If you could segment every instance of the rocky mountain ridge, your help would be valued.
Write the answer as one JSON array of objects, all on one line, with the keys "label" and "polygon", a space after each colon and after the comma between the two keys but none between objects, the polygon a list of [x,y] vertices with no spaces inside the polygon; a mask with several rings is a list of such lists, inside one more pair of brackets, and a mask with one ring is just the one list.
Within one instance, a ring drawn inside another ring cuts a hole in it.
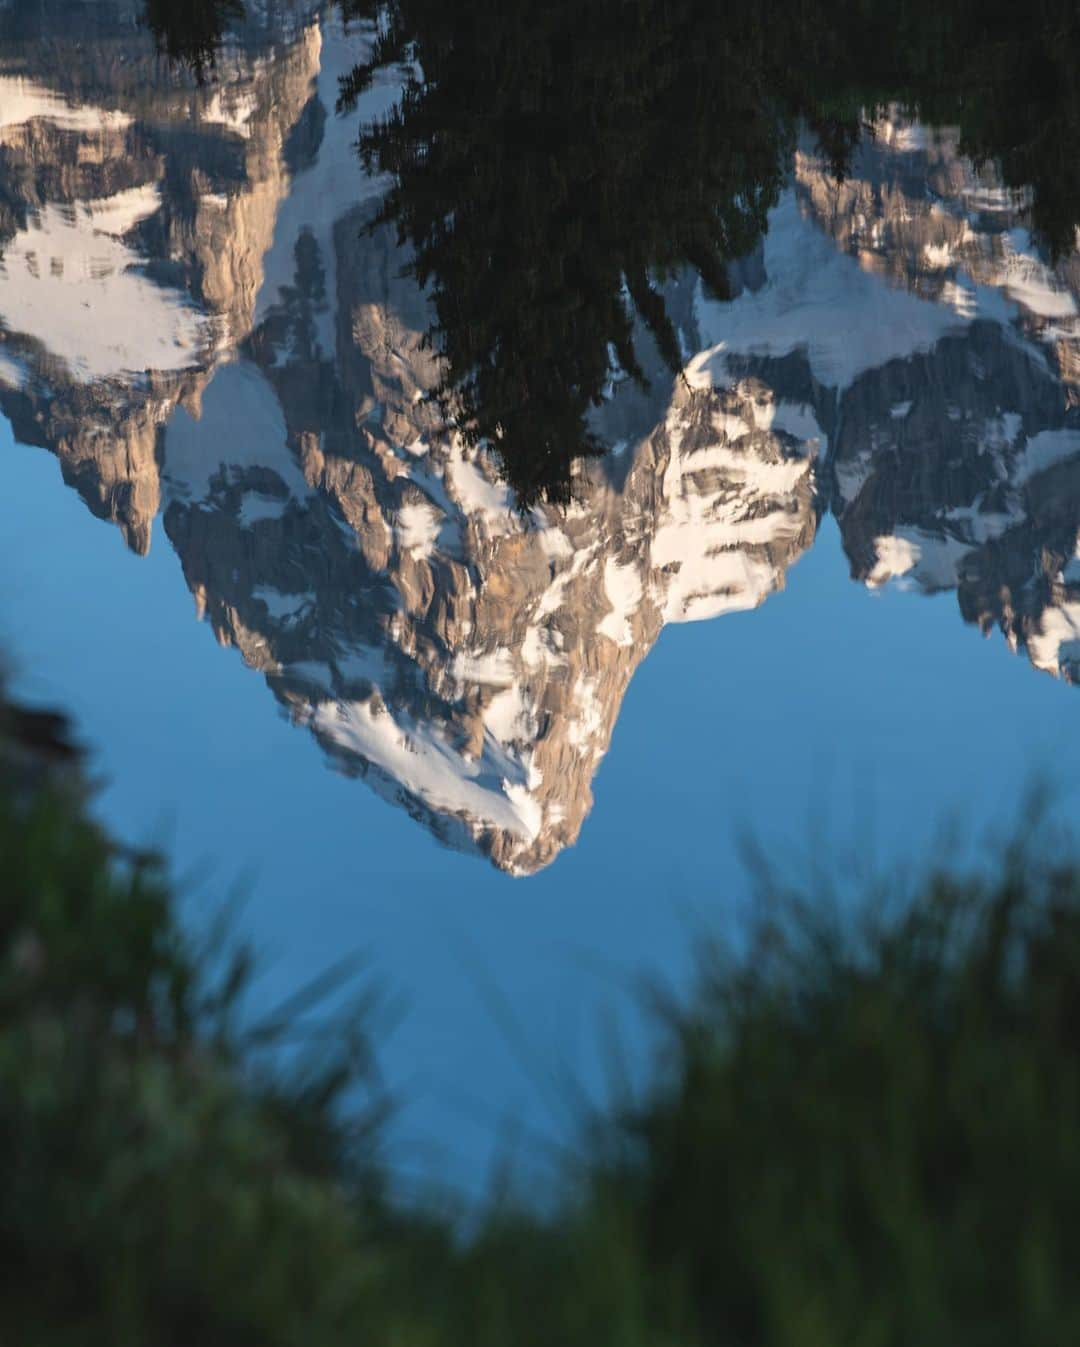
[{"label": "rocky mountain ridge", "polygon": [[[55,83],[20,80],[21,117],[0,118],[0,198],[9,223],[0,278],[0,404],[21,438],[48,445],[89,505],[144,551],[158,510],[202,617],[261,674],[288,715],[313,733],[333,761],[415,815],[447,843],[480,852],[511,873],[532,873],[577,839],[629,680],[667,622],[709,619],[763,603],[813,541],[821,514],[834,511],[856,580],[956,590],[964,620],[996,626],[1039,667],[1071,678],[1080,667],[1079,424],[1076,419],[1077,259],[1049,265],[1024,231],[1024,206],[960,158],[954,139],[897,119],[874,128],[841,185],[805,145],[758,257],[733,270],[735,300],[716,304],[684,276],[664,289],[688,357],[684,376],[673,381],[643,332],[638,341],[651,389],[616,383],[595,424],[614,452],[579,469],[573,504],[520,514],[488,453],[467,447],[428,397],[437,380],[425,296],[401,272],[406,259],[388,229],[368,229],[379,190],[353,159],[354,126],[332,114],[336,81],[355,54],[356,37],[321,19],[253,55],[238,52],[229,90],[165,88],[160,110],[126,111],[122,91],[90,107]],[[152,371],[115,346],[66,348],[36,302],[60,238],[91,288],[126,276],[149,303],[141,348],[163,352]],[[394,89],[372,90],[360,116],[389,107]],[[16,273],[36,304],[17,309]]]},{"label": "rocky mountain ridge", "polygon": [[[134,30],[127,6],[110,15],[119,31],[112,42],[83,42],[75,35],[34,50],[35,74],[23,73],[27,56],[0,46],[0,406],[24,441],[45,445],[58,455],[66,482],[76,487],[94,513],[119,525],[130,547],[145,553],[160,502],[158,435],[177,405],[196,402],[217,357],[247,335],[262,282],[262,265],[289,180],[288,139],[302,123],[320,61],[321,28],[311,21],[283,46],[239,48],[223,56],[223,80],[209,88],[186,84],[156,60],[150,39]],[[100,102],[81,101],[89,85]]]}]

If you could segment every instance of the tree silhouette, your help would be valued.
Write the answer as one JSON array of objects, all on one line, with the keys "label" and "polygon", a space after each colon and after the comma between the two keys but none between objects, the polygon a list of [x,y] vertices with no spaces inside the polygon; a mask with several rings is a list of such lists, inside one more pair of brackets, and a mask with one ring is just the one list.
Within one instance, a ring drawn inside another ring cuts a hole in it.
[{"label": "tree silhouette", "polygon": [[[436,319],[431,336],[445,360],[440,397],[466,438],[495,446],[522,504],[567,497],[572,460],[603,448],[588,426],[589,407],[600,402],[615,366],[643,381],[632,337],[636,318],[650,331],[672,371],[682,366],[681,347],[656,283],[689,263],[717,295],[727,293],[727,261],[753,249],[782,181],[791,128],[773,114],[757,76],[766,35],[751,6],[711,17],[708,33],[694,37],[700,6],[692,0],[595,0],[588,5],[481,4],[452,10],[434,0],[405,0],[382,11],[382,29],[370,57],[343,82],[341,107],[350,106],[385,64],[410,62],[401,104],[386,118],[361,129],[360,150],[368,168],[391,174],[391,185],[376,224],[392,222],[412,253],[411,272],[431,293]],[[725,56],[743,61],[748,78],[718,80],[714,63]],[[374,18],[374,6],[352,4],[350,15]]]},{"label": "tree silhouette", "polygon": [[199,82],[203,82],[215,63],[217,53],[230,27],[244,18],[246,11],[242,0],[171,0],[145,0],[146,23],[154,35],[160,51],[172,61],[191,70]]}]

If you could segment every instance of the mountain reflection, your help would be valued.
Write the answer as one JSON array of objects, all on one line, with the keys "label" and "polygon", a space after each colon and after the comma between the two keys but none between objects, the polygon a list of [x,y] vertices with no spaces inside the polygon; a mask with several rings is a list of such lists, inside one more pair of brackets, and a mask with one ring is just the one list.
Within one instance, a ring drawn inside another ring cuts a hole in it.
[{"label": "mountain reflection", "polygon": [[[518,873],[535,871],[578,837],[629,679],[665,625],[755,607],[779,587],[831,509],[857,581],[956,591],[964,620],[1001,631],[1039,667],[1072,680],[1080,671],[1080,257],[1062,247],[1069,183],[1050,184],[1051,148],[1032,146],[1021,110],[1012,158],[985,159],[994,119],[971,90],[954,128],[935,131],[895,106],[861,127],[856,92],[829,72],[858,53],[849,34],[830,57],[808,18],[766,43],[737,6],[693,40],[695,7],[643,8],[640,41],[574,23],[555,5],[538,37],[514,8],[455,24],[428,5],[391,9],[377,38],[313,3],[254,7],[182,38],[202,84],[158,59],[181,39],[134,29],[135,0],[86,5],[54,2],[0,49],[0,406],[22,440],[48,447],[89,506],[144,553],[158,512],[200,611],[332,757],[453,843]],[[917,25],[884,74],[865,33],[868,88],[911,88],[917,53],[931,50]],[[777,82],[791,42],[806,42],[805,89]],[[715,79],[717,44],[747,57],[736,80]],[[988,33],[946,59],[979,69]],[[358,101],[354,114],[333,115],[342,88]],[[571,468],[579,450],[616,446]],[[355,156],[360,124],[369,170]]]},{"label": "mountain reflection", "polygon": [[634,321],[648,329],[672,374],[681,370],[684,357],[662,284],[688,266],[717,298],[730,295],[730,264],[755,250],[780,192],[799,125],[809,126],[841,178],[867,113],[903,100],[937,123],[958,123],[965,154],[1002,163],[1006,183],[1031,189],[1034,225],[1053,250],[1071,249],[1080,210],[1080,177],[1060,135],[1080,128],[1074,65],[1080,46],[1076,7],[1057,5],[1056,23],[1004,5],[915,3],[895,12],[823,1],[795,6],[764,0],[626,0],[480,1],[453,5],[441,0],[344,0],[347,11],[380,25],[372,53],[343,80],[342,105],[349,106],[380,68],[407,69],[401,102],[390,115],[361,127],[360,150],[368,169],[391,175],[380,215],[412,250],[412,274],[430,290],[435,317],[430,336],[445,360],[437,393],[469,442],[493,445],[522,503],[567,499],[574,460],[608,447],[591,414],[621,376],[645,382],[635,349]]}]

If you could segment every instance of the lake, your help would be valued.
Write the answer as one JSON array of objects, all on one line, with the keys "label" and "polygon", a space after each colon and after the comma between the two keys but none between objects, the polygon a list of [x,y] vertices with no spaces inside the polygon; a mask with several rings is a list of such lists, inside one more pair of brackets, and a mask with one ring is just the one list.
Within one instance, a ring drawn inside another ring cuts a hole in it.
[{"label": "lake", "polygon": [[[237,922],[266,960],[254,999],[266,1009],[346,953],[361,949],[401,1015],[382,1052],[402,1105],[394,1134],[400,1172],[477,1191],[499,1155],[539,1166],[577,1125],[569,1076],[601,1098],[620,1039],[633,1074],[649,1058],[649,1032],[633,1007],[643,978],[686,992],[699,930],[734,931],[751,898],[746,839],[780,865],[850,877],[927,863],[950,822],[975,854],[1011,824],[1032,781],[1045,780],[1068,817],[1080,777],[1080,297],[1079,199],[1042,143],[1024,122],[998,132],[1009,83],[962,83],[976,38],[956,33],[951,103],[915,38],[841,88],[854,46],[795,86],[746,13],[721,36],[688,10],[640,31],[506,6],[490,24],[451,23],[430,6],[349,6],[250,3],[196,29],[133,0],[0,5],[0,643],[20,697],[71,712],[101,783],[97,812],[121,838],[168,850],[196,928],[236,889],[246,894]],[[722,40],[742,76],[719,80],[707,54]],[[1057,129],[1035,102],[1031,124]]]}]

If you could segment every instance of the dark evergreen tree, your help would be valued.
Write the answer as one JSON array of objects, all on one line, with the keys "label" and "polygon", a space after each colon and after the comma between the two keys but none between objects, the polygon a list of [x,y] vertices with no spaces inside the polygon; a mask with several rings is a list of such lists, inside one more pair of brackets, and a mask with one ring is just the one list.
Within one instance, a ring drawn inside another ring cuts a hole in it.
[{"label": "dark evergreen tree", "polygon": [[[726,262],[754,248],[782,180],[791,128],[775,115],[760,77],[768,34],[751,6],[712,10],[705,31],[698,31],[701,6],[693,0],[597,0],[585,7],[569,4],[448,7],[429,0],[404,0],[386,9],[372,57],[342,84],[342,107],[351,106],[381,65],[403,62],[410,68],[401,104],[385,119],[361,129],[360,149],[368,170],[389,172],[392,182],[377,223],[391,221],[412,253],[411,271],[431,293],[437,321],[431,337],[446,360],[440,397],[466,437],[494,445],[523,504],[567,496],[571,461],[602,448],[588,426],[588,409],[600,400],[615,363],[634,378],[643,378],[632,339],[635,317],[651,331],[668,366],[678,371],[683,357],[656,282],[689,263],[715,292],[727,292]],[[740,78],[717,78],[717,70],[738,62]],[[374,14],[374,6],[351,5],[351,14]]]},{"label": "dark evergreen tree", "polygon": [[230,27],[245,17],[244,0],[180,0],[146,0],[146,22],[155,36],[160,50],[171,60],[190,69],[201,83],[214,65],[217,52]]}]

